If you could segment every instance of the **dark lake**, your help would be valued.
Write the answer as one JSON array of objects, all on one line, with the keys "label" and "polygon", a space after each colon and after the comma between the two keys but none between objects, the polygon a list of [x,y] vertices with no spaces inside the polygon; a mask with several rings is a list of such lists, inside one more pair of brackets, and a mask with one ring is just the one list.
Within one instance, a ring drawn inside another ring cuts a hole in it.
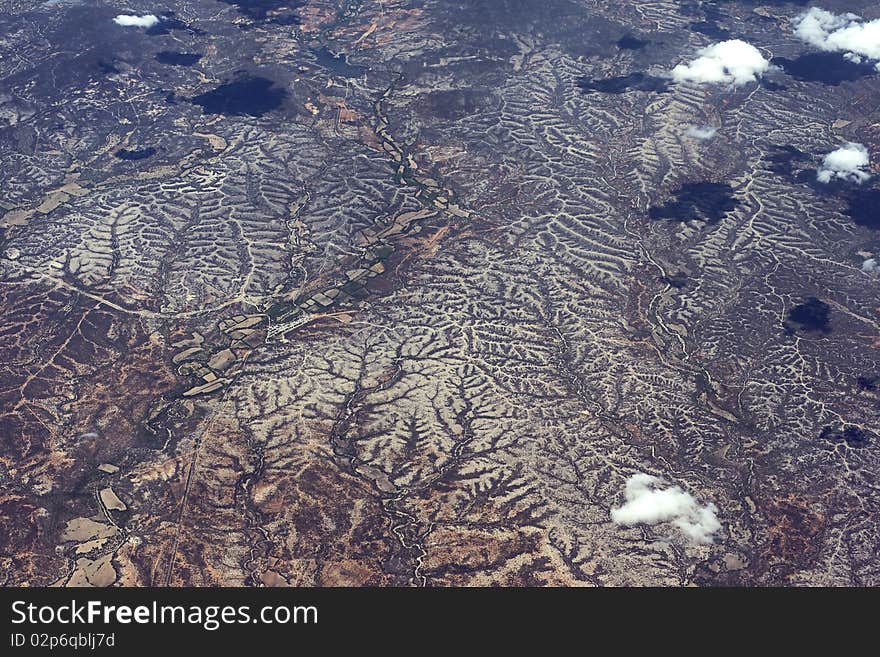
[{"label": "dark lake", "polygon": [[320,48],[313,48],[309,50],[315,57],[318,64],[325,68],[332,71],[338,75],[349,78],[357,78],[363,75],[368,69],[368,67],[348,64],[346,55],[341,53],[335,55],[326,47]]},{"label": "dark lake", "polygon": [[201,106],[205,114],[220,114],[230,116],[249,116],[260,117],[267,113],[280,107],[287,95],[285,90],[276,86],[274,82],[268,78],[257,76],[245,76],[233,81],[222,84],[214,89],[190,99],[190,102]]}]

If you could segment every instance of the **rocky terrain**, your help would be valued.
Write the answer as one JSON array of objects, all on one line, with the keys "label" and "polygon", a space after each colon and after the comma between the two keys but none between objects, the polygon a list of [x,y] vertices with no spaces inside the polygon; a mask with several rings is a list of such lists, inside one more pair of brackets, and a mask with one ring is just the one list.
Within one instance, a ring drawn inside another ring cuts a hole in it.
[{"label": "rocky terrain", "polygon": [[[800,17],[812,7],[879,20],[874,2],[506,0],[112,0],[0,0],[0,568],[6,586],[667,585],[880,585],[880,422],[880,72],[869,56],[831,50],[805,38]],[[718,520],[702,534],[683,532],[670,515],[629,523],[613,519],[632,477],[641,473],[666,483]],[[713,44],[734,39],[753,45],[766,65],[745,82],[701,83],[686,66]],[[820,182],[823,158],[846,142],[862,145],[869,160],[854,172],[835,168]]]}]

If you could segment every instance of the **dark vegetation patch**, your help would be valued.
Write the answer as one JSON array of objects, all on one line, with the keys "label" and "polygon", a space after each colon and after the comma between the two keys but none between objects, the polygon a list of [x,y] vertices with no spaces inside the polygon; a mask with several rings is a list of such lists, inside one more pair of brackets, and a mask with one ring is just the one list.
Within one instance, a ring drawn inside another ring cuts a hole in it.
[{"label": "dark vegetation patch", "polygon": [[856,225],[868,228],[874,230],[880,230],[880,189],[872,188],[874,189],[860,190],[851,192],[846,213],[853,221]]},{"label": "dark vegetation patch", "polygon": [[733,210],[738,205],[738,201],[733,197],[734,190],[729,184],[708,182],[686,183],[673,193],[675,198],[662,205],[649,208],[648,214],[651,219],[658,220],[663,219],[671,221],[682,222],[694,220],[702,220],[709,224],[716,224],[729,212]]},{"label": "dark vegetation patch", "polygon": [[777,92],[777,91],[785,91],[788,87],[780,83],[775,82],[770,80],[766,78],[761,78],[759,82],[761,86],[769,91]]},{"label": "dark vegetation patch", "polygon": [[630,90],[654,92],[664,92],[668,90],[668,80],[638,72],[623,76],[619,76],[602,79],[591,79],[583,76],[577,80],[577,86],[587,92],[596,92],[614,94],[620,94]]},{"label": "dark vegetation patch", "polygon": [[295,25],[300,23],[300,18],[293,12],[306,3],[301,0],[219,0],[233,6],[243,15],[254,20],[264,21],[282,25]]},{"label": "dark vegetation patch", "polygon": [[730,0],[740,4],[758,6],[783,6],[787,5],[800,6],[806,6],[810,0]]},{"label": "dark vegetation patch", "polygon": [[764,159],[768,163],[767,170],[773,173],[793,179],[796,175],[796,165],[811,161],[810,155],[790,145],[772,145],[772,150]]},{"label": "dark vegetation patch", "polygon": [[707,35],[718,41],[731,39],[731,33],[727,30],[718,26],[718,24],[712,21],[700,21],[698,22],[690,22],[689,27],[692,31]]},{"label": "dark vegetation patch", "polygon": [[835,178],[827,183],[818,182],[816,163],[813,156],[790,145],[773,145],[771,150],[764,159],[768,171],[784,177],[790,181],[808,186],[817,194],[825,197],[846,201],[844,212],[855,225],[873,230],[880,230],[880,189],[862,186],[854,182]]},{"label": "dark vegetation patch", "polygon": [[835,443],[844,443],[853,448],[863,448],[867,446],[875,436],[869,431],[864,430],[857,426],[853,425],[848,425],[842,429],[835,429],[831,426],[827,426],[823,428],[820,434],[820,438]]},{"label": "dark vegetation patch", "polygon": [[809,186],[818,195],[846,200],[848,204],[845,214],[849,215],[857,225],[873,229],[880,229],[880,189],[867,188],[850,180],[835,178],[825,184],[817,180],[817,158],[790,145],[771,145],[771,150],[764,158],[767,170],[783,177],[792,182]]},{"label": "dark vegetation patch", "polygon": [[642,49],[648,45],[649,41],[640,39],[631,34],[626,34],[617,41],[616,44],[620,50],[638,50]]},{"label": "dark vegetation patch", "polygon": [[96,63],[97,68],[101,74],[106,75],[113,74],[117,74],[122,71],[113,64],[113,63],[101,60]]},{"label": "dark vegetation patch", "polygon": [[729,17],[714,4],[703,2],[698,5],[694,4],[682,8],[682,13],[685,15],[700,17],[700,20],[695,20],[689,23],[689,27],[692,31],[703,34],[710,37],[716,41],[726,40],[731,38],[731,33],[727,30],[719,26],[719,22]]},{"label": "dark vegetation patch", "polygon": [[874,75],[878,72],[872,63],[855,63],[844,58],[842,53],[806,53],[793,60],[779,57],[772,59],[773,63],[782,67],[787,74],[796,79],[803,81],[817,82],[828,85],[835,86],[844,82],[857,80],[863,77]]},{"label": "dark vegetation patch", "polygon": [[299,25],[301,23],[301,19],[296,14],[292,14],[278,15],[274,16],[271,20],[267,21],[272,24],[287,26]]},{"label": "dark vegetation patch", "polygon": [[857,378],[856,382],[858,389],[872,392],[878,390],[880,387],[880,375],[868,376],[862,375]]},{"label": "dark vegetation patch", "polygon": [[156,149],[152,147],[145,147],[147,148],[130,150],[126,149],[121,149],[115,152],[114,156],[120,159],[129,161],[145,159],[155,154],[156,153]]},{"label": "dark vegetation patch", "polygon": [[683,289],[687,287],[689,283],[689,277],[683,272],[677,272],[668,276],[664,279],[667,284],[676,289]]},{"label": "dark vegetation patch", "polygon": [[[19,72],[11,69],[3,79],[1,93],[26,93],[28,97],[51,104],[57,102],[59,97],[66,96],[69,89],[80,89],[95,81],[102,82],[107,76],[117,74],[124,70],[132,42],[141,38],[142,34],[115,25],[111,19],[121,12],[108,8],[96,8],[94,3],[73,4],[65,2],[51,8],[52,17],[40,21],[38,32],[34,32],[33,37],[44,44],[39,47],[55,54],[41,62],[33,61],[33,66],[19,67]],[[11,12],[0,12],[0,22]],[[14,13],[10,16],[15,20],[25,20],[15,17]],[[0,25],[0,35],[5,32]],[[111,82],[106,88],[116,86]]]},{"label": "dark vegetation patch", "polygon": [[436,8],[438,31],[444,34],[449,42],[457,43],[459,48],[467,44],[478,47],[488,38],[499,35],[526,34],[545,42],[559,44],[564,51],[576,57],[589,57],[595,55],[608,55],[614,52],[614,41],[623,31],[623,26],[599,15],[576,0],[436,0],[433,4]]},{"label": "dark vegetation patch", "polygon": [[424,95],[418,102],[419,113],[425,116],[448,120],[455,120],[476,114],[490,103],[491,97],[487,91],[478,89],[454,89],[450,90],[435,91]]},{"label": "dark vegetation patch", "polygon": [[160,21],[156,24],[146,29],[145,34],[152,36],[167,35],[174,31],[185,31],[190,33],[200,35],[205,33],[201,30],[191,27],[179,19],[175,17],[175,12],[171,11],[165,11],[160,16]]},{"label": "dark vegetation patch", "polygon": [[156,61],[164,65],[183,66],[191,66],[195,64],[202,58],[201,54],[166,51],[160,51],[155,56]]},{"label": "dark vegetation patch", "polygon": [[222,84],[212,90],[194,97],[189,101],[195,104],[201,106],[205,114],[220,114],[228,116],[249,116],[260,117],[271,111],[280,107],[287,94],[283,89],[276,87],[272,80],[258,76],[245,76],[236,80]]},{"label": "dark vegetation patch", "polygon": [[790,331],[818,332],[829,333],[831,329],[829,325],[830,315],[830,306],[816,297],[809,297],[804,302],[793,307],[789,312],[785,325],[786,329]]}]

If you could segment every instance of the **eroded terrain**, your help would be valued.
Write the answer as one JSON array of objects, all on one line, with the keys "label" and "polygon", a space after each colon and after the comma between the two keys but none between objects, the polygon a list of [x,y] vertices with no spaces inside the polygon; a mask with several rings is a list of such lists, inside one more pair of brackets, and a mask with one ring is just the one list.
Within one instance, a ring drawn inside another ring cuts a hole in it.
[{"label": "eroded terrain", "polygon": [[[176,3],[0,0],[0,517],[0,560],[7,585],[878,585],[880,270],[866,264],[880,253],[878,184],[816,183],[821,157],[846,140],[866,144],[880,174],[880,71],[834,53],[819,53],[793,36],[791,24],[807,2],[601,2],[590,0],[181,1]],[[721,526],[711,543],[694,544],[665,524],[621,527],[610,520],[629,476],[640,471],[657,476],[716,506]],[[739,87],[674,83],[666,71],[708,44],[729,37],[756,43],[777,66],[756,83]],[[828,2],[821,7],[880,19],[874,2]],[[158,16],[149,28],[116,25],[118,14]],[[688,135],[693,126],[715,126],[711,139]]]}]

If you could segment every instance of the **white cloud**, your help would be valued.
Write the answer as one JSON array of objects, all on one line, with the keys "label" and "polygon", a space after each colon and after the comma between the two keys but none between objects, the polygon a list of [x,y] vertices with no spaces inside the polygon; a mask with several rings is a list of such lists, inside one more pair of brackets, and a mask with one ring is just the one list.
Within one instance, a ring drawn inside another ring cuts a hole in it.
[{"label": "white cloud", "polygon": [[755,81],[771,68],[770,62],[764,58],[759,50],[750,44],[740,40],[728,40],[709,46],[698,51],[698,57],[688,64],[680,64],[671,70],[671,77],[678,82],[713,83],[723,83],[736,87]]},{"label": "white cloud", "polygon": [[159,17],[151,14],[139,16],[133,15],[118,15],[112,20],[120,26],[133,27],[138,27],[149,28],[155,25],[160,21]]},{"label": "white cloud", "polygon": [[717,128],[709,125],[700,127],[694,126],[689,127],[684,133],[688,136],[700,140],[708,140],[713,138],[717,132]]},{"label": "white cloud", "polygon": [[865,260],[862,265],[861,270],[867,273],[880,273],[880,261],[877,257],[873,257]]},{"label": "white cloud", "polygon": [[611,509],[611,519],[616,524],[627,526],[642,524],[652,525],[663,522],[672,522],[687,538],[696,543],[711,543],[713,534],[722,527],[716,516],[717,507],[712,503],[702,506],[688,493],[677,486],[660,487],[665,483],[653,476],[642,473],[637,473],[628,479],[625,488],[626,502],[623,506]]},{"label": "white cloud", "polygon": [[845,53],[846,58],[858,63],[862,62],[864,58],[877,61],[876,66],[880,71],[880,19],[864,22],[861,17],[851,13],[837,15],[813,6],[795,19],[795,34],[804,41],[825,51]]},{"label": "white cloud", "polygon": [[829,183],[833,179],[851,180],[860,184],[870,178],[869,174],[863,169],[869,165],[870,161],[868,150],[863,144],[848,142],[839,148],[826,155],[817,173],[817,180],[822,183]]}]

